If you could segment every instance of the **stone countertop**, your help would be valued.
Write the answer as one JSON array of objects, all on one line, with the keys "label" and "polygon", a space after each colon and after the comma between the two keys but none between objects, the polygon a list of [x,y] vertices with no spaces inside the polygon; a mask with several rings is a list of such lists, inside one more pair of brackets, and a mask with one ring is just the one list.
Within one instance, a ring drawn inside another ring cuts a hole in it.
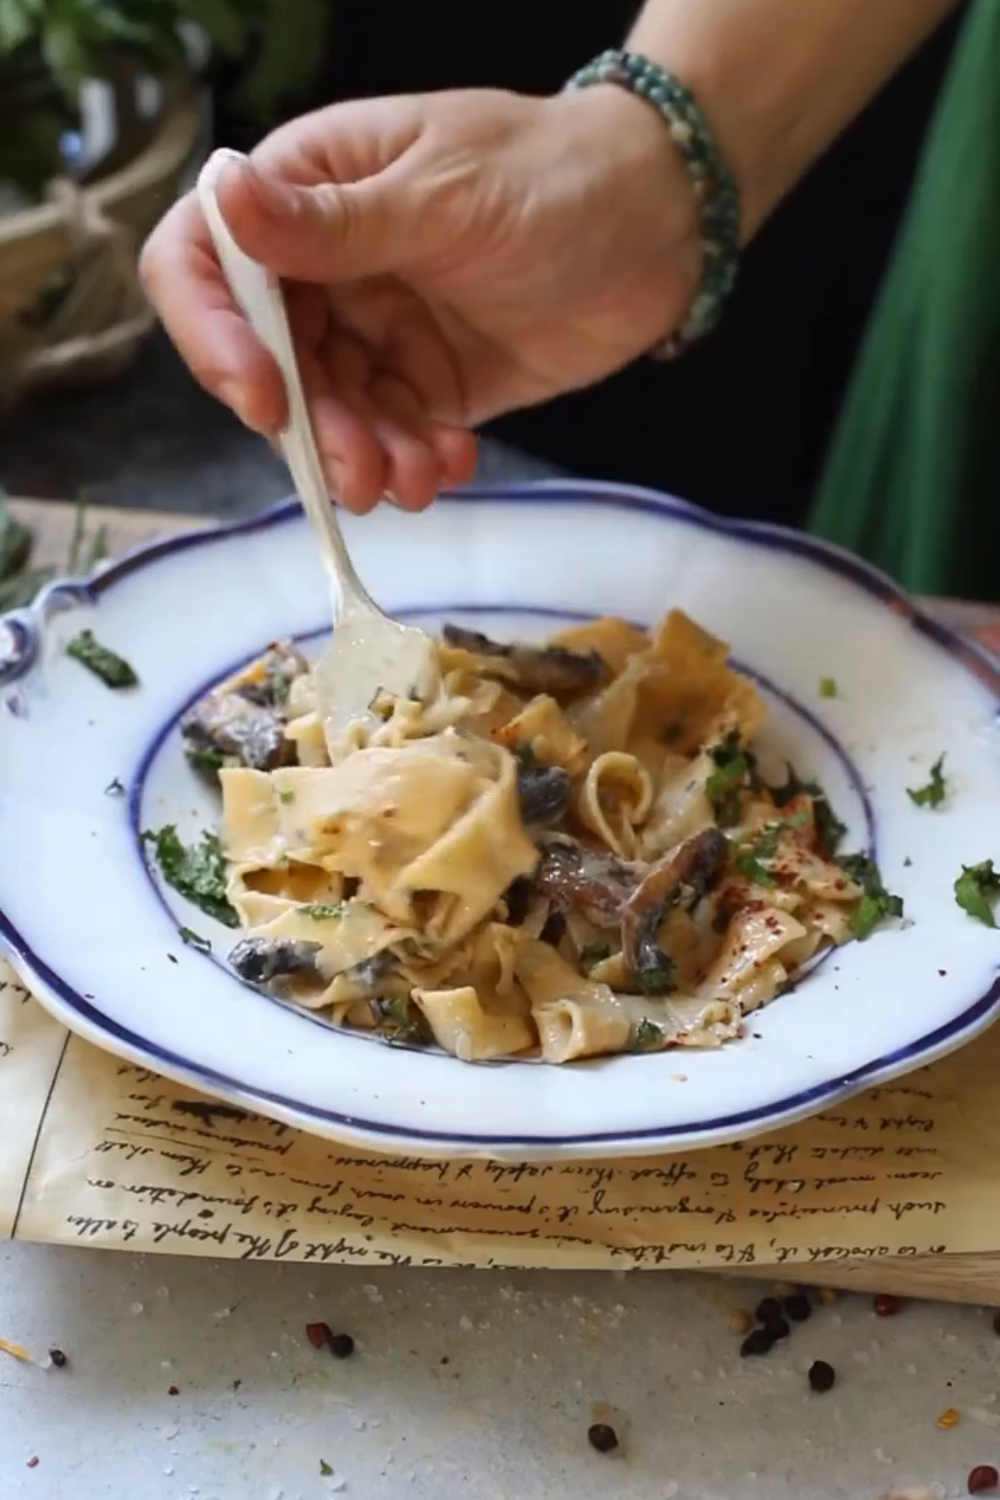
[{"label": "stone countertop", "polygon": [[[133,366],[113,384],[88,391],[48,395],[18,410],[0,430],[0,486],[13,495],[69,498],[83,485],[94,504],[211,515],[227,519],[250,513],[287,494],[290,485],[283,465],[263,439],[247,431],[229,411],[197,386],[160,332],[141,351]],[[488,442],[483,445],[479,477],[483,481],[546,478],[558,472],[548,465]]]}]

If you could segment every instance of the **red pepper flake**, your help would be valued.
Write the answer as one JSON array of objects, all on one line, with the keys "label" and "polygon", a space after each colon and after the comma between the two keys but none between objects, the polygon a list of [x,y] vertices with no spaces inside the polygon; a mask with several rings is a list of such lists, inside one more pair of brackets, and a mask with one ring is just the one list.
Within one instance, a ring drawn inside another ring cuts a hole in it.
[{"label": "red pepper flake", "polygon": [[34,1468],[37,1467],[40,1461],[37,1455],[28,1459],[26,1466],[30,1468]]},{"label": "red pepper flake", "polygon": [[318,1350],[328,1346],[332,1336],[332,1332],[327,1322],[313,1322],[306,1325],[305,1331],[310,1344]]},{"label": "red pepper flake", "polygon": [[171,1385],[168,1389],[168,1395],[172,1397],[178,1396],[180,1394],[179,1389],[176,1385]]},{"label": "red pepper flake", "polygon": [[902,1299],[890,1294],[881,1294],[874,1297],[873,1305],[875,1314],[880,1317],[887,1317],[894,1316],[899,1313],[902,1307]]},{"label": "red pepper flake", "polygon": [[967,1483],[968,1494],[986,1493],[996,1491],[1000,1485],[1000,1474],[995,1466],[989,1465],[981,1465],[976,1467],[970,1472]]}]

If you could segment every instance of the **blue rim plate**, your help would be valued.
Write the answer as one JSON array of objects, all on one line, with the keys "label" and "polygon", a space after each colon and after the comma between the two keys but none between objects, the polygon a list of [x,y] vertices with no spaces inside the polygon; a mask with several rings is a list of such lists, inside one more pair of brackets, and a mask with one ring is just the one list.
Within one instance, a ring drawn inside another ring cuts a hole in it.
[{"label": "blue rim plate", "polygon": [[[1000,668],[987,654],[930,620],[886,578],[839,550],[779,528],[725,521],[650,491],[596,483],[553,481],[513,487],[466,488],[417,518],[388,507],[344,527],[362,576],[385,609],[433,627],[453,617],[498,635],[543,638],[563,621],[611,612],[649,624],[676,604],[732,643],[735,660],[756,676],[771,710],[761,752],[776,770],[784,758],[823,781],[858,847],[876,847],[887,885],[906,900],[906,921],[832,955],[792,992],[749,1020],[745,1038],[715,1052],[678,1051],[554,1069],[523,1061],[480,1067],[335,1031],[239,985],[221,962],[232,936],[160,886],[141,849],[140,830],[176,822],[186,837],[212,823],[218,810],[182,760],[176,721],[193,697],[275,637],[317,638],[328,610],[324,579],[297,504],[289,501],[253,519],[156,542],[89,579],[52,583],[32,608],[0,620],[0,945],[30,988],[61,1021],[97,1045],[193,1086],[319,1134],[370,1148],[502,1157],[620,1156],[709,1145],[768,1130],[931,1061],[967,1041],[995,1019],[1000,1001],[1000,936],[958,910],[952,888],[962,866],[1000,855]],[[141,688],[114,694],[65,655],[65,643],[85,625],[135,664]],[[950,796],[937,812],[916,808],[907,795],[944,752]],[[213,940],[209,956],[182,945],[181,924]],[[824,677],[837,681],[837,697],[820,697]]]}]

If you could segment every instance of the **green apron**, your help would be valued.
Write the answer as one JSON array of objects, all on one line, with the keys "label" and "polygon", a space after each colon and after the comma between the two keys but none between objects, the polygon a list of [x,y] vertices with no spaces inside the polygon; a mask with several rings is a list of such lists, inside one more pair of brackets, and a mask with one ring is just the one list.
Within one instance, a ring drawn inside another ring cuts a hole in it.
[{"label": "green apron", "polygon": [[1000,601],[1000,0],[980,0],[968,17],[932,126],[912,198],[847,397],[808,529],[869,559],[913,592]]}]

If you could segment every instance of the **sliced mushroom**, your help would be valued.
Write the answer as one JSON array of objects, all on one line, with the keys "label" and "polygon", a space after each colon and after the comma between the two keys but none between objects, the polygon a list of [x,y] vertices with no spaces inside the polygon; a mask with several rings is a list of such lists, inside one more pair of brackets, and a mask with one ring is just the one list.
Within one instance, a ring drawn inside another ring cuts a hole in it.
[{"label": "sliced mushroom", "polygon": [[315,942],[285,938],[251,938],[238,942],[229,954],[229,962],[240,977],[249,983],[267,985],[278,979],[303,974],[313,974],[320,977],[315,957],[321,950],[321,945]]},{"label": "sliced mushroom", "polygon": [[266,771],[296,763],[296,749],[293,742],[285,738],[283,718],[275,709],[252,702],[241,692],[213,692],[198,702],[182,720],[181,729],[188,754],[215,750],[221,757],[234,757],[243,765],[252,769]]},{"label": "sliced mushroom", "polygon": [[721,875],[728,857],[728,840],[718,828],[710,827],[686,840],[674,854],[651,867],[626,902],[621,913],[622,954],[644,993],[653,994],[665,993],[673,987],[675,966],[670,956],[659,944],[658,933],[667,911],[674,903],[700,900]]},{"label": "sliced mushroom", "polygon": [[281,708],[287,701],[291,683],[309,670],[308,663],[303,655],[293,646],[286,642],[271,644],[260,663],[264,674],[260,680],[241,683],[235,690],[241,697],[256,705],[273,708]]},{"label": "sliced mushroom", "polygon": [[607,675],[607,665],[596,651],[575,652],[563,646],[532,647],[520,644],[504,644],[495,642],[483,634],[446,623],[442,633],[446,644],[482,657],[492,657],[508,663],[520,688],[531,694],[548,694],[556,698],[595,688]]},{"label": "sliced mushroom", "polygon": [[549,767],[536,763],[521,761],[518,770],[518,792],[522,819],[525,825],[543,828],[550,828],[562,821],[568,809],[572,793],[572,779],[567,771],[560,767]]},{"label": "sliced mushroom", "polygon": [[563,912],[576,912],[601,929],[614,929],[620,925],[624,905],[634,892],[642,872],[614,857],[590,850],[574,839],[565,837],[548,839],[543,846],[541,859],[533,877],[537,887]]}]

